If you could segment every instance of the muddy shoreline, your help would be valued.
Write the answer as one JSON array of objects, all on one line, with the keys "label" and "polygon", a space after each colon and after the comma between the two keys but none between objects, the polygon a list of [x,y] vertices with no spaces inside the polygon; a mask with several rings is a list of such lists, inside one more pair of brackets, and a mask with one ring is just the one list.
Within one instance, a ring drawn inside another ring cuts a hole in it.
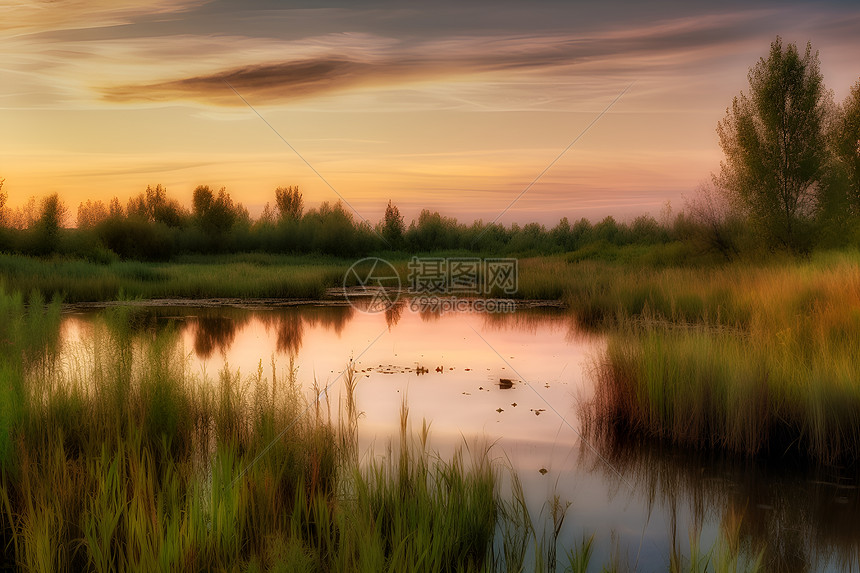
[{"label": "muddy shoreline", "polygon": [[[120,306],[171,308],[233,308],[256,309],[308,306],[338,307],[351,305],[350,299],[370,298],[376,293],[350,289],[334,288],[327,290],[324,296],[319,298],[279,298],[275,297],[253,298],[214,297],[210,298],[161,298],[114,301],[94,301],[63,304],[63,312],[70,312],[101,309]],[[512,299],[515,303],[517,309],[549,308],[566,309],[566,305],[558,300],[522,299]],[[408,300],[417,296],[404,291],[396,294],[399,300]],[[439,299],[443,300],[450,297],[440,296]]]}]

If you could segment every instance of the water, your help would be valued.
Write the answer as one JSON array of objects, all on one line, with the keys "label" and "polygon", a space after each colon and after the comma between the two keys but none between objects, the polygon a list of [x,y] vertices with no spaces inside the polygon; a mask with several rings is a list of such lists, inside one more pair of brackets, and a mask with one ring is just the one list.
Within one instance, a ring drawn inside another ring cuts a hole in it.
[{"label": "water", "polygon": [[[701,548],[708,550],[717,543],[721,532],[735,532],[748,551],[766,544],[765,563],[770,571],[856,570],[860,533],[860,499],[854,474],[841,468],[799,468],[787,463],[750,462],[699,455],[641,443],[590,444],[581,439],[580,405],[591,396],[593,384],[588,375],[589,360],[603,347],[603,338],[580,331],[568,315],[557,309],[528,309],[509,314],[454,313],[439,315],[414,313],[404,306],[390,313],[367,314],[345,306],[308,305],[276,308],[208,308],[166,307],[143,309],[139,327],[156,330],[171,325],[178,330],[190,370],[214,381],[223,367],[251,376],[261,367],[268,377],[273,365],[283,375],[292,360],[300,381],[312,400],[316,389],[326,389],[319,407],[334,412],[343,386],[342,373],[351,357],[355,359],[358,376],[359,442],[364,458],[385,453],[387,444],[398,437],[401,404],[406,401],[414,430],[425,420],[431,423],[431,445],[444,458],[462,445],[491,444],[491,456],[515,469],[522,480],[532,515],[537,517],[554,494],[571,503],[560,540],[567,547],[587,536],[595,534],[594,564],[607,563],[614,555],[643,571],[666,570],[673,544],[689,555],[690,531],[699,531]],[[100,311],[69,312],[62,323],[65,352],[73,353],[90,334]]]}]

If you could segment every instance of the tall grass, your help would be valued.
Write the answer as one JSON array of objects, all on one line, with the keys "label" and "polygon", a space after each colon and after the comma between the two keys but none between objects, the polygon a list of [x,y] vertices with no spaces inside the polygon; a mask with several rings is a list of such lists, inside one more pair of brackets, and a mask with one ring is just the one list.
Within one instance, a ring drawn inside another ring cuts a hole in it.
[{"label": "tall grass", "polygon": [[[641,280],[639,290],[649,293],[640,305],[622,297],[613,320],[617,326],[610,334],[608,345],[595,364],[597,392],[591,413],[593,429],[601,433],[639,432],[689,447],[725,449],[748,455],[795,453],[821,462],[856,461],[860,458],[860,300],[860,270],[855,257],[843,256],[757,269],[730,268],[690,274],[682,281],[684,271],[663,272],[656,280]],[[627,285],[609,287],[613,290],[637,290]]]}]

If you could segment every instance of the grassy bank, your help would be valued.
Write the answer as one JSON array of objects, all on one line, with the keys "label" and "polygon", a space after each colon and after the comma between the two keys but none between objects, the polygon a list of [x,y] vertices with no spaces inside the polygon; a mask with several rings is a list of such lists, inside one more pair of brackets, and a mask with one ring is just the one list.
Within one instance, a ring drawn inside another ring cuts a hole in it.
[{"label": "grassy bank", "polygon": [[594,372],[599,386],[591,411],[592,429],[603,434],[639,432],[688,447],[726,449],[747,455],[795,453],[821,462],[858,461],[860,454],[860,273],[856,254],[827,255],[809,261],[750,268],[734,266],[719,269],[650,271],[608,284],[604,296],[615,302],[615,310],[581,294],[571,294],[571,305],[580,309],[587,321],[613,324],[607,349],[597,359]]},{"label": "grassy bank", "polygon": [[[323,298],[328,288],[343,286],[346,273],[355,260],[320,256],[295,256],[250,253],[246,254],[179,257],[171,262],[116,261],[101,263],[80,259],[28,257],[19,255],[0,254],[0,277],[9,289],[22,292],[39,291],[48,299],[58,295],[67,303],[113,301],[120,297],[145,298],[285,298],[317,300]],[[493,296],[509,296],[520,299],[560,300],[569,289],[571,281],[578,277],[561,256],[521,259],[519,265],[520,278],[518,291],[510,295],[495,292]],[[410,258],[400,253],[381,253],[380,257],[391,262],[400,277],[402,288],[410,288]],[[436,257],[473,257],[471,253],[453,252],[432,255]],[[355,278],[349,277],[351,286],[356,284]]]},{"label": "grassy bank", "polygon": [[66,302],[111,301],[121,296],[148,298],[214,298],[225,297],[248,298],[285,298],[320,299],[327,288],[341,285],[344,273],[350,263],[327,257],[298,257],[250,254],[225,257],[189,257],[170,263],[151,263],[128,261],[101,264],[78,259],[46,259],[0,254],[0,275],[9,289],[23,292],[40,291],[48,298],[58,295]]}]

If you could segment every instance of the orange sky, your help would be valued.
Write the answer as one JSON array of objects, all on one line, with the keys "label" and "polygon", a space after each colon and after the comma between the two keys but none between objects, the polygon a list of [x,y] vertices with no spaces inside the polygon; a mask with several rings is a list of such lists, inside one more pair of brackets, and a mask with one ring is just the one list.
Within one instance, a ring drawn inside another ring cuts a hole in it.
[{"label": "orange sky", "polygon": [[[74,1],[0,2],[0,174],[12,205],[56,191],[74,211],[82,199],[126,198],[160,182],[172,195],[187,203],[196,184],[223,187],[257,214],[278,185],[301,185],[308,206],[343,196],[362,216],[376,221],[391,198],[410,219],[424,206],[463,219],[493,220],[628,85],[626,94],[506,213],[502,221],[555,223],[561,217],[627,216],[645,211],[658,215],[666,200],[681,208],[682,198],[719,167],[720,153],[714,128],[734,95],[746,85],[746,73],[776,35],[818,48],[827,84],[841,101],[860,72],[860,11],[849,3],[707,4],[684,2],[539,2],[525,6],[514,2],[432,3],[311,3],[200,1]],[[293,146],[334,188],[333,192],[289,146]]]}]

